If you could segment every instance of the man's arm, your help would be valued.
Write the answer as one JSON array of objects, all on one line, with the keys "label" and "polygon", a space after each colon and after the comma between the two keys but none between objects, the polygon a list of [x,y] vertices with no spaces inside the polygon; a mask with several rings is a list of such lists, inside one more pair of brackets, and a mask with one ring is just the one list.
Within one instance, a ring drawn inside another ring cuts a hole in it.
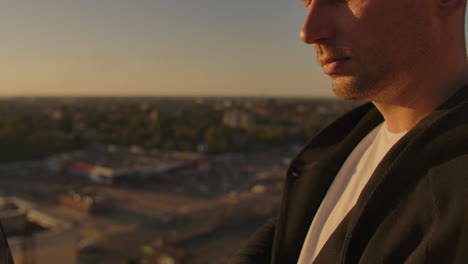
[{"label": "man's arm", "polygon": [[249,239],[243,247],[230,259],[229,264],[269,264],[271,260],[272,247],[275,229],[276,221],[275,217],[268,221],[259,228]]}]

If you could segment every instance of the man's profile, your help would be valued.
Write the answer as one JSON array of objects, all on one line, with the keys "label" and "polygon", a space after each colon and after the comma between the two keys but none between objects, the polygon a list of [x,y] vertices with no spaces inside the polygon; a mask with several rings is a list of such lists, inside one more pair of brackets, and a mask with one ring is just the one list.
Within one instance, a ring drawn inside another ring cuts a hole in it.
[{"label": "man's profile", "polygon": [[465,0],[302,0],[308,10],[301,33],[302,41],[313,46],[325,74],[330,76],[335,94],[343,99],[369,102],[344,115],[322,131],[293,159],[288,170],[279,215],[262,226],[233,258],[230,263],[320,264],[325,263],[453,263],[463,250],[462,239],[468,196],[468,65],[464,32]]}]

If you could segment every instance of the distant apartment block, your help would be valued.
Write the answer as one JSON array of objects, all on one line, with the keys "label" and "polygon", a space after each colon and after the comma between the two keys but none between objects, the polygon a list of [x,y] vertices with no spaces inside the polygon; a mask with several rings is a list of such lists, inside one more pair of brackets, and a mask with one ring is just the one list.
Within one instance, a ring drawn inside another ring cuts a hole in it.
[{"label": "distant apartment block", "polygon": [[232,109],[225,112],[223,118],[223,124],[230,127],[237,128],[249,128],[256,124],[255,123],[253,116],[250,112],[245,111],[236,109]]}]

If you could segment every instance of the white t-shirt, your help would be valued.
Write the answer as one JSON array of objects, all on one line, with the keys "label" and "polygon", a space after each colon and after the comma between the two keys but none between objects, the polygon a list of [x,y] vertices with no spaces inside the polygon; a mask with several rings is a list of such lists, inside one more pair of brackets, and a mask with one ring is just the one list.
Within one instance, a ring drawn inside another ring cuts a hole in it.
[{"label": "white t-shirt", "polygon": [[384,122],[371,131],[354,149],[343,164],[323,200],[313,220],[303,245],[298,264],[311,264],[315,259],[330,236],[338,226],[343,219],[355,205],[364,187],[367,183],[375,169],[388,151],[406,132],[398,133],[389,132],[385,122]]}]

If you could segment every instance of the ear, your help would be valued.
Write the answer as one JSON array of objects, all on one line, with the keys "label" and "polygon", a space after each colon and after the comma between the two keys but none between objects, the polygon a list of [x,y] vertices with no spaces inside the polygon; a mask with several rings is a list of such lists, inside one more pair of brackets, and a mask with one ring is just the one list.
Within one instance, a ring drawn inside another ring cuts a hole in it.
[{"label": "ear", "polygon": [[463,11],[464,13],[465,4],[467,0],[433,0],[436,2],[437,6],[437,13],[441,16],[449,16],[459,11]]}]

